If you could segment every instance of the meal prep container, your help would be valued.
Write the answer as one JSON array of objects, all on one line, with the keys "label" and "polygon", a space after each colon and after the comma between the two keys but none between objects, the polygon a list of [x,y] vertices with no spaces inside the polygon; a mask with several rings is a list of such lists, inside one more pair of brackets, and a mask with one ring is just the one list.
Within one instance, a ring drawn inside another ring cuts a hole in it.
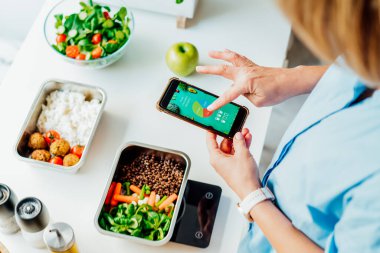
[{"label": "meal prep container", "polygon": [[[113,164],[112,170],[98,208],[94,220],[96,229],[102,234],[130,240],[142,244],[153,246],[160,246],[166,244],[171,239],[177,219],[180,207],[183,197],[187,182],[189,170],[190,170],[190,160],[188,156],[182,152],[165,148],[134,142],[130,142],[121,146],[117,152]],[[181,163],[185,164],[184,174],[176,202],[169,230],[166,236],[161,241],[153,241],[142,238],[132,236],[103,230],[98,223],[98,219],[102,210],[108,190],[114,178],[123,167],[124,166],[133,162],[133,160],[141,154],[147,154],[162,157],[165,159],[173,159]]]},{"label": "meal prep container", "polygon": [[[21,160],[30,164],[36,167],[41,167],[61,172],[72,173],[76,173],[83,165],[87,159],[87,155],[97,127],[99,123],[106,101],[106,93],[100,88],[68,81],[60,80],[47,80],[42,86],[31,108],[19,134],[15,149],[16,156]],[[30,135],[36,131],[38,118],[42,110],[42,106],[46,101],[46,97],[52,92],[58,90],[66,90],[84,93],[86,100],[99,99],[101,102],[100,110],[92,129],[88,142],[78,163],[73,166],[67,167],[53,164],[46,162],[39,161],[29,158],[32,151],[28,146],[28,142]]]}]

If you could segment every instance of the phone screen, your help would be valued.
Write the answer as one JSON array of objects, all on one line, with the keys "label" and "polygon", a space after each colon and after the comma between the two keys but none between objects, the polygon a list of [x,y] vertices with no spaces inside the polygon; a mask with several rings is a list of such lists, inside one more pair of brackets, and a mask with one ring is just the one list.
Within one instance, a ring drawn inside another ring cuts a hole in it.
[{"label": "phone screen", "polygon": [[202,91],[194,87],[180,81],[168,104],[166,109],[184,117],[188,118],[205,126],[211,127],[215,130],[223,133],[227,135],[229,134],[239,111],[239,106],[230,103],[225,105],[217,110],[211,112],[206,109],[217,97]]}]

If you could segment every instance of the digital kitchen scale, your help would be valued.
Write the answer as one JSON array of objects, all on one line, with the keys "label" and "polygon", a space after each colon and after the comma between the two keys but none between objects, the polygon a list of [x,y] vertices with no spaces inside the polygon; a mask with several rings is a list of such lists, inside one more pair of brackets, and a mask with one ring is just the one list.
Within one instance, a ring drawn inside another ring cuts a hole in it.
[{"label": "digital kitchen scale", "polygon": [[201,248],[205,248],[209,246],[219,203],[222,191],[222,189],[218,186],[190,180],[188,180],[175,227],[171,240],[173,242]]}]

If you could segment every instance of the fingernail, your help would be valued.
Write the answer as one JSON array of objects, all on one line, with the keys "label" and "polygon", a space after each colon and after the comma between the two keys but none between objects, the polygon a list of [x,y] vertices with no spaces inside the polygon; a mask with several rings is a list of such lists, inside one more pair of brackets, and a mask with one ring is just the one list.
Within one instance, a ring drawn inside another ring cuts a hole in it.
[{"label": "fingernail", "polygon": [[216,107],[212,104],[208,106],[207,109],[209,111],[214,111],[214,107]]},{"label": "fingernail", "polygon": [[243,138],[243,136],[241,132],[237,132],[235,135],[235,138],[238,140],[242,140]]},{"label": "fingernail", "polygon": [[196,71],[202,71],[203,67],[204,66],[196,66]]}]

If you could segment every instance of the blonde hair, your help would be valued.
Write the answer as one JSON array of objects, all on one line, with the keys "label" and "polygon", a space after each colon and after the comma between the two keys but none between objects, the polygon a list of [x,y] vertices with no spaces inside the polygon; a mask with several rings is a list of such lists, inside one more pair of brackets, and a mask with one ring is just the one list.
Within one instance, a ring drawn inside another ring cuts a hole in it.
[{"label": "blonde hair", "polygon": [[380,87],[380,0],[278,0],[279,4],[292,23],[295,32],[309,47],[316,55],[327,61],[333,61],[339,56],[343,56],[347,64],[359,75],[370,83]]}]

